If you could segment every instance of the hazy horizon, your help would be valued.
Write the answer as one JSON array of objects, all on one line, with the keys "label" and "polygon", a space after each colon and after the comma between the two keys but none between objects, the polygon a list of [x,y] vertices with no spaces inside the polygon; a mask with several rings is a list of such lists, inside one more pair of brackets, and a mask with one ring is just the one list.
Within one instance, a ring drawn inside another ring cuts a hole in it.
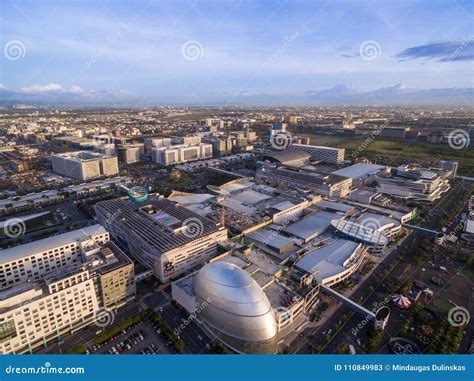
[{"label": "hazy horizon", "polygon": [[87,105],[91,104],[144,105],[156,104],[329,105],[401,105],[405,104],[434,105],[448,104],[465,105],[471,103],[473,87],[474,34],[472,28],[473,5],[467,1],[402,1],[397,3],[380,1],[298,2],[184,1],[151,3],[142,1],[131,3],[123,1],[115,2],[67,1],[50,0],[39,3],[32,1],[3,4],[2,31],[3,52],[0,85],[0,102],[16,103]]}]

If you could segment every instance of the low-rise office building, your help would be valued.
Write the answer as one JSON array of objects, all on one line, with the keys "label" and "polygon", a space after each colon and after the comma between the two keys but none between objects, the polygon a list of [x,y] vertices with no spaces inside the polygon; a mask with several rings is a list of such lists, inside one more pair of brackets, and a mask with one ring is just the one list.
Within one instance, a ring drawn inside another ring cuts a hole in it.
[{"label": "low-rise office building", "polygon": [[140,161],[140,156],[144,154],[144,144],[127,144],[125,145],[120,145],[117,147],[118,159],[121,163],[130,164],[135,163]]},{"label": "low-rise office building", "polygon": [[285,185],[285,186],[308,190],[327,197],[346,197],[350,192],[352,179],[333,174],[325,175],[303,170],[296,170],[281,166],[273,165],[262,165],[256,172],[255,178],[257,182],[276,186]]},{"label": "low-rise office building", "polygon": [[432,202],[440,198],[444,193],[448,191],[450,187],[448,179],[441,176],[435,170],[427,170],[420,168],[415,168],[407,166],[402,166],[397,168],[395,174],[387,175],[376,175],[377,187],[377,191],[382,193],[404,201],[423,202]]},{"label": "low-rise office building", "polygon": [[203,144],[191,145],[176,145],[167,147],[153,148],[152,151],[152,160],[157,163],[164,165],[178,164],[201,159],[208,159],[212,158],[212,144]]},{"label": "low-rise office building", "polygon": [[113,156],[108,156],[97,152],[81,151],[70,152],[52,155],[52,161],[53,169],[55,172],[64,176],[81,180],[87,180],[105,176],[113,176],[118,174],[118,164],[117,157]]},{"label": "low-rise office building", "polygon": [[217,244],[227,240],[227,230],[218,224],[187,209],[161,196],[149,196],[147,200],[142,202],[136,202],[125,199],[117,199],[98,202],[95,207],[98,221],[108,229],[113,237],[126,247],[132,256],[139,262],[149,269],[153,269],[155,274],[162,282],[166,282],[202,263],[217,253]]}]

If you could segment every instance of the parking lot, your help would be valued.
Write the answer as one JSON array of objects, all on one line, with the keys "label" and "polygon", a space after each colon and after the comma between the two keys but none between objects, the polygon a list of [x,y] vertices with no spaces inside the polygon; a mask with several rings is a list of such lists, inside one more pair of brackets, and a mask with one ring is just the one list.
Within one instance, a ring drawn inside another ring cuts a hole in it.
[{"label": "parking lot", "polygon": [[172,354],[176,352],[167,338],[161,334],[161,330],[153,323],[148,321],[141,321],[128,328],[105,343],[99,346],[92,346],[88,349],[90,354]]}]

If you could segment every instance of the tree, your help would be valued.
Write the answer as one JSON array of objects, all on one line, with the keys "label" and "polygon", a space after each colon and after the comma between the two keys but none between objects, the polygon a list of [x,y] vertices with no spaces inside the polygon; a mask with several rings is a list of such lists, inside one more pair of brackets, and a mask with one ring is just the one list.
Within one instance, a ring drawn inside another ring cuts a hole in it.
[{"label": "tree", "polygon": [[215,340],[211,342],[210,348],[210,352],[213,354],[226,354],[228,353],[224,346],[219,342]]},{"label": "tree", "polygon": [[291,354],[293,353],[292,349],[288,346],[284,346],[284,347],[281,352],[281,354]]}]

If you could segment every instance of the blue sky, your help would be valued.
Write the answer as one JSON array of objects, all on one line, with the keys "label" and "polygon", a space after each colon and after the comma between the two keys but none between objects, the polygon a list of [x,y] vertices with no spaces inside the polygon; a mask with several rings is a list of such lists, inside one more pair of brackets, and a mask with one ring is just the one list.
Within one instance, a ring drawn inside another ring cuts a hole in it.
[{"label": "blue sky", "polygon": [[[133,97],[145,100],[231,100],[255,94],[279,94],[286,98],[343,85],[346,91],[368,91],[400,84],[409,89],[456,88],[473,88],[472,75],[474,53],[473,2],[460,0],[398,1],[344,1],[340,0],[310,1],[62,1],[28,1],[4,0],[1,11],[1,42],[3,49],[0,83],[3,90],[17,96],[55,94],[80,98],[115,97]],[[12,56],[15,43],[20,50],[20,56]]]}]

